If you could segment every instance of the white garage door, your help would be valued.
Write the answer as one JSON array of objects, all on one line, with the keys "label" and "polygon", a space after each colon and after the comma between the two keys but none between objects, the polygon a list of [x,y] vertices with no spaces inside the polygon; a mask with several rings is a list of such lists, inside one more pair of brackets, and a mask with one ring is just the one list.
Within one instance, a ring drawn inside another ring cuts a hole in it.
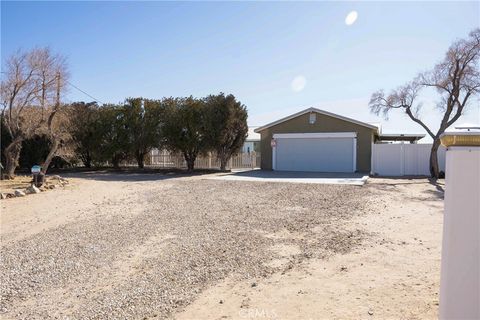
[{"label": "white garage door", "polygon": [[306,133],[304,134],[278,134],[274,135],[275,144],[273,158],[273,164],[274,170],[285,171],[305,171],[328,172],[354,172],[356,168],[356,133]]}]

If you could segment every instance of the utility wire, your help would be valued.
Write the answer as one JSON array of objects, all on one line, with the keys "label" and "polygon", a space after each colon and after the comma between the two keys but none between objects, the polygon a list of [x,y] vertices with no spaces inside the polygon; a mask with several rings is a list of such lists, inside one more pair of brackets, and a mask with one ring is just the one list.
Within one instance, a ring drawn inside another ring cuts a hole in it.
[{"label": "utility wire", "polygon": [[[81,89],[77,86],[70,82],[71,81],[66,80],[66,83],[82,93],[92,99],[96,102],[101,103],[99,104],[104,104],[103,102],[97,99],[83,90]],[[9,73],[3,71],[0,73],[7,74]],[[23,75],[27,75],[29,74],[25,74]]]},{"label": "utility wire", "polygon": [[101,103],[99,104],[104,104],[104,103],[94,97],[81,89],[70,82],[68,81],[65,82],[68,84],[79,91],[92,99],[96,102]]}]

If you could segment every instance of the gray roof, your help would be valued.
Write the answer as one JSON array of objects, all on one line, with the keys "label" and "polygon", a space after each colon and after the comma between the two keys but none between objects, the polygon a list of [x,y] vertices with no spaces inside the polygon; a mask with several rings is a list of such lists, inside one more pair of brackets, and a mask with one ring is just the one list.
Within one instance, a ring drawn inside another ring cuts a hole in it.
[{"label": "gray roof", "polygon": [[409,141],[414,142],[419,140],[425,137],[425,134],[379,134],[377,138],[381,141]]}]

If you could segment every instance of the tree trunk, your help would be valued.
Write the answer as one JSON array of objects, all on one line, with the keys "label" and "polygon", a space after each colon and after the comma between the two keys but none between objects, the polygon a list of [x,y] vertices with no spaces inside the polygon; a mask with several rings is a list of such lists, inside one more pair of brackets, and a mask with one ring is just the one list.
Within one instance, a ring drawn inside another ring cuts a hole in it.
[{"label": "tree trunk", "polygon": [[433,142],[430,155],[430,173],[432,178],[437,179],[440,177],[439,173],[438,156],[437,156],[439,145],[440,147],[440,138],[436,137]]},{"label": "tree trunk", "polygon": [[142,153],[137,151],[136,154],[136,158],[138,166],[138,167],[143,169],[144,167],[144,162],[145,154]]},{"label": "tree trunk", "polygon": [[187,164],[187,171],[189,172],[193,172],[194,168],[194,166],[196,158],[196,154],[192,154],[184,153],[184,157]]},{"label": "tree trunk", "polygon": [[92,166],[92,159],[89,152],[87,151],[81,155],[81,159],[83,163],[86,168],[91,168]]},{"label": "tree trunk", "polygon": [[222,158],[221,160],[220,158],[220,170],[222,171],[226,171],[226,166],[228,161],[226,159]]},{"label": "tree trunk", "polygon": [[16,139],[10,143],[4,151],[5,159],[5,167],[4,171],[3,176],[6,179],[14,179],[15,175],[15,170],[18,165],[20,155],[22,139]]},{"label": "tree trunk", "polygon": [[220,170],[222,171],[226,171],[226,168],[229,161],[231,157],[231,153],[230,155],[226,150],[222,149],[217,149],[217,157],[220,162]]},{"label": "tree trunk", "polygon": [[118,155],[114,155],[112,158],[112,163],[114,168],[116,169],[120,169],[120,157]]},{"label": "tree trunk", "polygon": [[53,142],[48,155],[47,156],[45,160],[41,166],[42,168],[42,173],[45,174],[46,174],[50,164],[58,149],[59,145],[58,139],[54,138],[53,137]]},{"label": "tree trunk", "polygon": [[221,155],[219,161],[220,159],[220,170],[222,171],[226,171],[226,167],[229,160],[229,158],[225,155]]}]

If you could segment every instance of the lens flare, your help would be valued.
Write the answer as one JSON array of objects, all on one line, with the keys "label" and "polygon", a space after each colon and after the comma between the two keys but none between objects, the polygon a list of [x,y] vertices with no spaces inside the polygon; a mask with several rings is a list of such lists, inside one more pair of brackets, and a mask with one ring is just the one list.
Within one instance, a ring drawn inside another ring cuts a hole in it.
[{"label": "lens flare", "polygon": [[356,11],[352,11],[346,16],[345,20],[345,24],[348,26],[353,25],[356,21],[358,17],[358,13]]},{"label": "lens flare", "polygon": [[294,92],[298,92],[302,91],[305,87],[307,82],[305,77],[301,75],[299,75],[294,78],[291,83],[291,87]]}]

